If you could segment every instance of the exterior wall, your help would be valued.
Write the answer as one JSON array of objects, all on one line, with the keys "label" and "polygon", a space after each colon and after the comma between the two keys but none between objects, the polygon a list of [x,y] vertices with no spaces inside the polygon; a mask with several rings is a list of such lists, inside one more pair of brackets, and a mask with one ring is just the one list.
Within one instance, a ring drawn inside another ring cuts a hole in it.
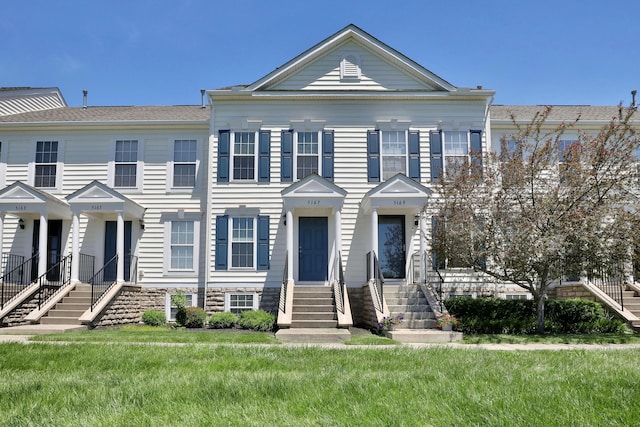
[{"label": "exterior wall", "polygon": [[553,292],[550,292],[550,296],[554,297],[558,299],[571,299],[575,298],[582,299],[590,301],[596,301],[595,297],[586,289],[580,284],[567,284],[558,286],[552,289]]},{"label": "exterior wall", "polygon": [[[214,262],[211,263],[209,282],[227,286],[257,286],[278,287],[282,280],[286,248],[286,231],[282,218],[284,214],[281,192],[293,183],[280,181],[281,131],[291,129],[292,121],[317,120],[324,121],[324,129],[334,130],[334,184],[347,191],[342,210],[342,257],[345,267],[345,278],[349,287],[359,286],[366,280],[365,255],[371,248],[371,216],[363,211],[360,204],[367,192],[381,183],[368,181],[367,166],[367,131],[377,129],[381,121],[397,120],[410,122],[409,129],[420,131],[420,183],[430,187],[430,166],[429,131],[435,130],[440,126],[444,129],[484,129],[485,101],[419,100],[333,99],[294,100],[290,99],[268,100],[259,99],[243,100],[214,100],[212,121],[210,162],[212,179],[210,220],[211,228],[209,252],[214,255],[216,237],[215,222],[216,216],[228,213],[230,209],[243,207],[244,211],[270,216],[270,270],[265,272],[255,271],[216,271]],[[243,130],[233,125],[243,118],[260,121],[262,130],[271,130],[271,171],[269,183],[241,182],[217,183],[218,131],[223,130]],[[400,209],[380,209],[379,214],[407,214],[407,232],[412,238],[407,240],[407,255],[420,248],[412,211]],[[304,215],[331,216],[330,211],[296,210],[295,215]]]}]

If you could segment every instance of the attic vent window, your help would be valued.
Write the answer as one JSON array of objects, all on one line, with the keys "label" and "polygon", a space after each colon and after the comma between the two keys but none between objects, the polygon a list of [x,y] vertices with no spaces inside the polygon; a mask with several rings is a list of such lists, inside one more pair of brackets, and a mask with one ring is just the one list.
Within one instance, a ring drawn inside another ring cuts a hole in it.
[{"label": "attic vent window", "polygon": [[354,80],[359,80],[361,77],[360,59],[358,55],[352,54],[347,54],[342,57],[341,61],[340,66],[341,79]]}]

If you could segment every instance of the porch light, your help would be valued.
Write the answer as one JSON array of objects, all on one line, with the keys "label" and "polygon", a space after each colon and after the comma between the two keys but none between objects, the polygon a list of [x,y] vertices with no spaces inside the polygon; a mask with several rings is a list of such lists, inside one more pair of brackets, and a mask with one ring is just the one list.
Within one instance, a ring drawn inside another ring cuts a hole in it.
[{"label": "porch light", "polygon": [[22,230],[26,229],[25,228],[25,223],[23,219],[21,217],[18,222],[19,228]]},{"label": "porch light", "polygon": [[143,219],[140,219],[139,221],[140,229],[143,230],[145,229],[145,224]]},{"label": "porch light", "polygon": [[419,215],[415,215],[414,220],[414,225],[417,226],[418,226],[420,221],[420,217]]}]

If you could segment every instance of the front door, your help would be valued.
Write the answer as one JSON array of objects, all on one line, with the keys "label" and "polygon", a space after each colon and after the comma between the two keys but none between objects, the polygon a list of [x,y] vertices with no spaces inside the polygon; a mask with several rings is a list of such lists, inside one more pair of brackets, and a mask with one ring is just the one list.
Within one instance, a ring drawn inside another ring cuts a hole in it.
[{"label": "front door", "polygon": [[[117,221],[105,221],[105,239],[104,262],[105,264],[111,260],[117,253]],[[124,277],[125,281],[129,281],[130,274],[131,254],[131,239],[132,221],[124,221],[125,229],[125,246],[124,251],[125,255],[124,262]],[[117,278],[117,263],[113,262],[104,270],[104,281],[115,281]]]},{"label": "front door", "polygon": [[[62,220],[49,220],[47,223],[47,254],[45,255],[47,260],[47,281],[58,281],[60,278],[60,269],[58,264],[62,258]],[[39,248],[40,221],[35,219],[32,238],[32,256],[39,252]],[[32,280],[37,279],[38,266],[38,262],[32,262]]]},{"label": "front door", "polygon": [[380,268],[385,279],[405,279],[405,263],[406,259],[405,250],[405,216],[379,216],[378,223],[378,257]]},{"label": "front door", "polygon": [[299,258],[298,262],[299,276],[299,281],[326,281],[328,276],[328,221],[327,217],[299,217]]}]

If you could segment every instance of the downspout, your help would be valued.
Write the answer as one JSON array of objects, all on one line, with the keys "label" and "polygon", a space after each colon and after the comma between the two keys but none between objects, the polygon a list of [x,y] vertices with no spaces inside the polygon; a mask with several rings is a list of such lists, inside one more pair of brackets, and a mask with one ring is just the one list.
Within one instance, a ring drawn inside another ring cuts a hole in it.
[{"label": "downspout", "polygon": [[[205,244],[206,248],[205,253],[204,291],[203,308],[206,313],[207,307],[208,283],[209,283],[211,267],[211,250],[212,238],[211,240],[212,222],[211,218],[212,210],[212,188],[213,184],[212,167],[213,162],[212,155],[212,149],[214,133],[214,128],[215,124],[214,115],[213,102],[209,103],[211,109],[210,116],[210,121],[209,134],[207,138],[207,145],[204,151],[207,159],[207,176],[206,195],[205,221],[206,227]],[[204,93],[201,92],[203,96],[202,104],[204,107]]]}]

